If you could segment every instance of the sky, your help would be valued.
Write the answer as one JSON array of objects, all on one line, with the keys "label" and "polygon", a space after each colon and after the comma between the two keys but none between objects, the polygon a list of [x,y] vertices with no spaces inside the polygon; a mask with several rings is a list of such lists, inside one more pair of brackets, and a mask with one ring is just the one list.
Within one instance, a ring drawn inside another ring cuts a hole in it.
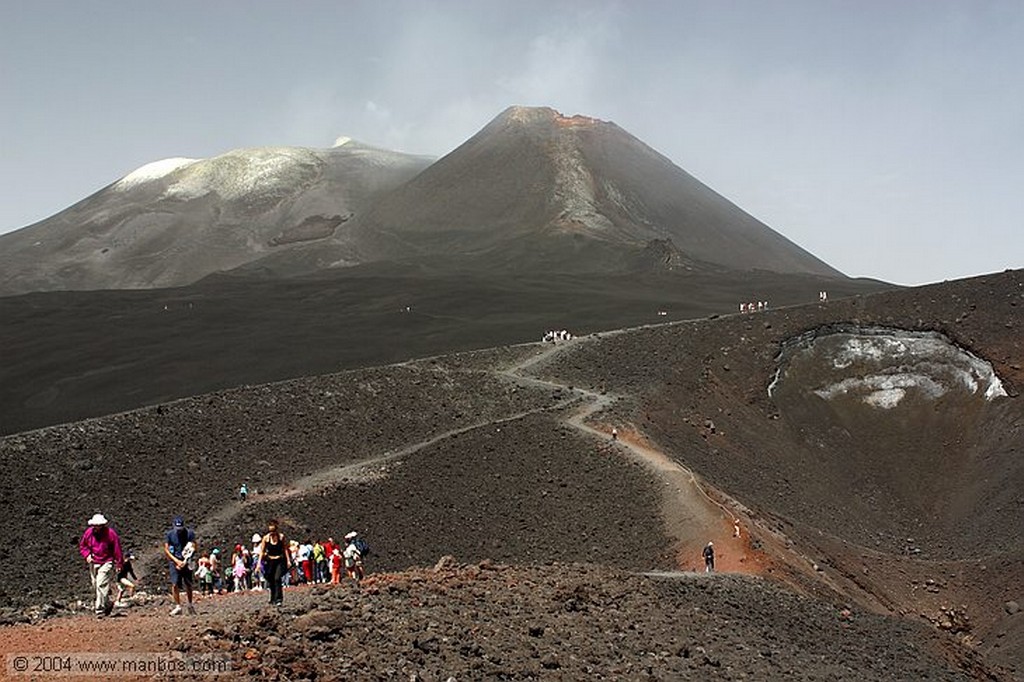
[{"label": "sky", "polygon": [[171,157],[208,158],[236,148],[271,145],[329,147],[339,135],[399,151],[440,156],[450,152],[510,105],[549,106],[565,114],[611,120],[780,233],[848,275],[916,285],[1024,267],[1024,5],[1020,0],[805,0],[627,1],[593,0],[425,0],[239,1],[0,0],[0,234],[51,216],[146,163]]}]

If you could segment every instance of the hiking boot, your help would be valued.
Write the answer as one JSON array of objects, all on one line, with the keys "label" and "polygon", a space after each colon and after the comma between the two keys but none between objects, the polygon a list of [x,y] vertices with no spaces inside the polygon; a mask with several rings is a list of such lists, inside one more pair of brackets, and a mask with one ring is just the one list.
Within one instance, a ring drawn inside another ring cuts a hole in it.
[{"label": "hiking boot", "polygon": [[173,616],[177,616],[182,614],[182,608],[180,605],[176,605],[171,611],[169,615]]},{"label": "hiking boot", "polygon": [[104,615],[109,616],[113,610],[114,606],[113,602],[109,602],[104,606],[103,613]]},{"label": "hiking boot", "polygon": [[190,603],[187,608],[188,610],[188,614],[193,616],[197,615],[196,609],[195,609],[194,605]]}]

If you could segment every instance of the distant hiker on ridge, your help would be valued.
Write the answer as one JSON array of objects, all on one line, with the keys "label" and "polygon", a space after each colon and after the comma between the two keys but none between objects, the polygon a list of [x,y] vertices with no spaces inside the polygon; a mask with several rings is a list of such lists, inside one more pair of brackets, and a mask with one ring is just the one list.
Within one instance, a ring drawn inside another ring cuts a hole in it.
[{"label": "distant hiker on ridge", "polygon": [[239,498],[240,502],[245,502],[247,498],[248,492],[247,484],[243,483],[239,490]]},{"label": "distant hiker on ridge", "polygon": [[705,561],[705,572],[709,573],[714,571],[714,553],[713,542],[709,541],[704,548],[702,553]]},{"label": "distant hiker on ridge", "polygon": [[176,516],[173,521],[173,526],[166,534],[164,547],[165,553],[169,560],[169,569],[172,595],[176,605],[169,615],[176,616],[182,613],[180,590],[184,587],[187,594],[187,607],[189,615],[195,615],[196,611],[193,604],[193,595],[194,573],[198,567],[198,557],[196,553],[195,534],[193,530],[186,527],[182,516]]},{"label": "distant hiker on ridge", "polygon": [[107,519],[100,513],[96,513],[88,522],[88,527],[81,538],[79,546],[81,555],[89,567],[94,599],[94,610],[97,617],[104,617],[111,613],[113,606],[110,593],[115,574],[115,567],[119,570],[123,564],[123,557],[119,537],[115,530],[109,527]]}]

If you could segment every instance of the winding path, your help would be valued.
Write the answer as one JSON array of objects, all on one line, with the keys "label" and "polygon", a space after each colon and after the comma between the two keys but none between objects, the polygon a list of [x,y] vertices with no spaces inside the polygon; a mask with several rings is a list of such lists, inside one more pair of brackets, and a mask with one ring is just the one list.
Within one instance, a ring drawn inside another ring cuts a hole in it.
[{"label": "winding path", "polygon": [[[694,473],[662,452],[646,444],[641,434],[632,429],[626,429],[612,441],[610,429],[593,425],[591,418],[612,406],[620,397],[615,395],[577,387],[528,375],[528,371],[586,341],[578,338],[565,342],[560,342],[500,373],[520,383],[575,392],[583,398],[581,406],[569,414],[563,422],[587,435],[609,443],[623,455],[640,462],[656,475],[661,484],[661,510],[666,533],[673,541],[673,551],[678,569],[703,570],[702,549],[708,540],[713,541],[716,549],[716,568],[730,572],[761,573],[742,530],[736,531],[740,526],[740,517],[710,496]],[[609,336],[620,332],[610,332],[602,335]]]},{"label": "winding path", "polygon": [[[257,498],[261,502],[300,496],[362,478],[366,480],[385,475],[387,463],[406,458],[438,442],[476,429],[515,421],[529,415],[544,412],[562,413],[564,423],[647,467],[660,483],[660,507],[666,534],[672,541],[676,568],[688,571],[703,571],[702,548],[708,540],[713,541],[716,549],[716,569],[730,572],[763,573],[767,560],[765,555],[751,548],[747,528],[752,528],[742,506],[706,485],[693,472],[648,443],[637,430],[620,425],[618,439],[611,439],[610,428],[593,419],[611,406],[621,397],[534,376],[531,371],[559,355],[588,342],[588,338],[577,338],[551,345],[508,368],[485,370],[520,386],[561,391],[565,397],[554,405],[539,407],[445,431],[380,455],[323,469],[262,493]],[[196,532],[204,536],[214,534],[242,512],[248,503],[230,501],[204,517]],[[606,337],[620,332],[602,333]]]}]

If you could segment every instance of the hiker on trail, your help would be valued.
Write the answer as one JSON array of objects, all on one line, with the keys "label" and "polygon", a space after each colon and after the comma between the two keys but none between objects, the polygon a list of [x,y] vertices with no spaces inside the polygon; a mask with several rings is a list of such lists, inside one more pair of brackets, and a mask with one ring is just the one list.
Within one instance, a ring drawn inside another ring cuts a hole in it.
[{"label": "hiker on trail", "polygon": [[344,561],[348,577],[357,581],[362,580],[364,576],[363,557],[367,549],[364,542],[359,538],[357,531],[353,531],[345,535],[345,539],[348,543],[343,553]]},{"label": "hiker on trail", "polygon": [[243,483],[239,490],[239,496],[240,502],[245,502],[247,498],[248,492],[247,484]]},{"label": "hiker on trail", "polygon": [[739,519],[734,519],[734,537],[738,538],[741,536],[740,529]]},{"label": "hiker on trail", "polygon": [[220,594],[223,586],[221,578],[221,571],[222,569],[219,548],[214,548],[209,556],[210,570],[210,580],[212,583],[211,594],[215,593]]},{"label": "hiker on trail", "polygon": [[705,572],[709,573],[714,571],[714,553],[713,542],[709,541],[704,548],[702,553],[705,561]]},{"label": "hiker on trail", "polygon": [[133,551],[129,551],[116,575],[116,581],[114,586],[117,591],[117,596],[115,600],[115,606],[122,607],[128,605],[122,600],[125,598],[130,598],[134,595],[136,584],[138,578],[134,571],[132,562],[136,557]]},{"label": "hiker on trail", "polygon": [[199,581],[200,587],[200,593],[205,596],[212,596],[214,580],[209,556],[202,556],[199,560],[195,578]]},{"label": "hiker on trail", "polygon": [[611,431],[611,439],[612,441],[616,441],[618,436],[618,432],[616,427],[613,427]]},{"label": "hiker on trail", "polygon": [[252,590],[262,590],[265,585],[263,568],[263,564],[259,555],[259,548],[263,537],[258,533],[254,533],[251,539],[252,544],[251,557],[251,584],[250,586]]},{"label": "hiker on trail", "polygon": [[343,558],[339,547],[333,546],[330,558],[331,584],[340,584],[340,579],[342,571]]},{"label": "hiker on trail", "polygon": [[237,544],[232,555],[232,571],[234,591],[239,592],[245,588],[245,580],[247,572],[245,561],[244,551],[241,544]]},{"label": "hiker on trail", "polygon": [[278,523],[274,518],[268,521],[268,531],[262,538],[259,550],[259,557],[264,563],[264,573],[270,593],[270,603],[279,606],[283,603],[282,577],[292,564],[289,542],[283,534],[279,532]]},{"label": "hiker on trail", "polygon": [[328,581],[329,577],[329,570],[326,551],[324,547],[318,539],[312,546],[312,553],[314,568],[314,580],[318,583],[324,583]]},{"label": "hiker on trail", "polygon": [[243,562],[246,572],[244,578],[244,586],[246,590],[251,590],[253,586],[253,575],[254,555],[252,554],[247,546],[243,546],[242,552],[243,558]]},{"label": "hiker on trail", "polygon": [[89,566],[92,588],[94,596],[94,610],[97,617],[104,617],[111,613],[113,606],[110,596],[111,583],[115,576],[115,569],[120,569],[124,563],[119,537],[115,530],[109,527],[107,519],[100,513],[95,513],[88,522],[88,527],[84,532],[79,544],[80,554]]},{"label": "hiker on trail", "polygon": [[289,542],[289,548],[291,560],[289,568],[284,577],[284,586],[295,585],[303,584],[303,575],[299,559],[300,543],[294,539]]},{"label": "hiker on trail", "polygon": [[312,567],[311,560],[312,546],[307,542],[299,543],[296,549],[297,583],[300,584],[312,582]]},{"label": "hiker on trail", "polygon": [[198,558],[195,541],[195,534],[193,530],[186,527],[183,516],[175,516],[172,527],[167,533],[165,539],[164,551],[169,560],[169,570],[172,595],[176,605],[169,614],[175,616],[180,615],[182,611],[180,591],[185,588],[187,596],[187,607],[189,615],[195,615],[196,611],[193,604],[193,594],[194,574],[198,567]]}]

